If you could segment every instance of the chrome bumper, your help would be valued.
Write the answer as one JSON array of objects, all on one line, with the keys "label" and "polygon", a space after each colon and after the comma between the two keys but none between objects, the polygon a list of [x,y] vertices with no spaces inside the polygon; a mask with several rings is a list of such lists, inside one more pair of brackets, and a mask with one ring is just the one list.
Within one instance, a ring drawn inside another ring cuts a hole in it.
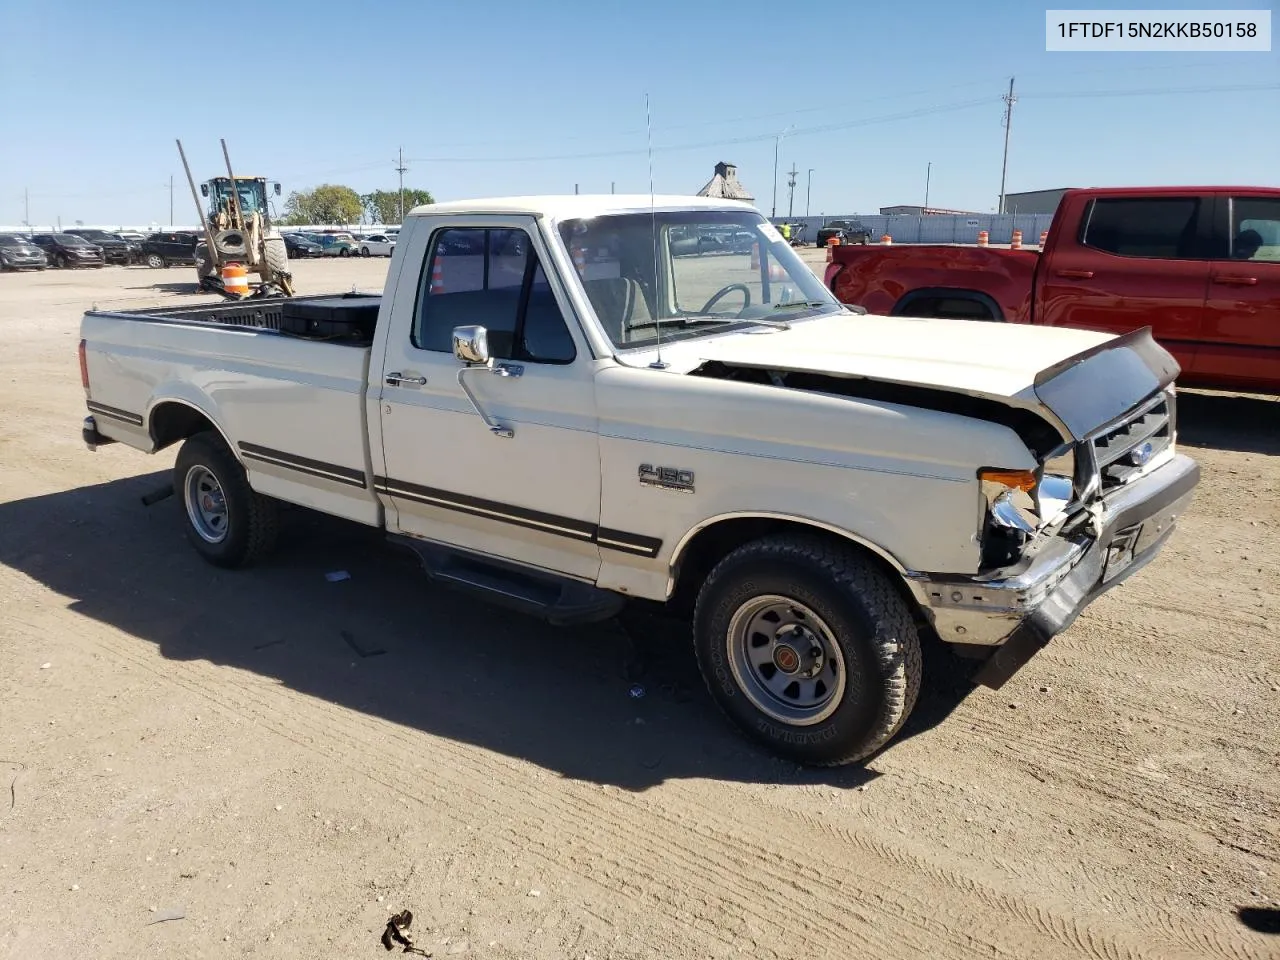
[{"label": "chrome bumper", "polygon": [[959,577],[942,574],[913,574],[910,578],[926,599],[925,610],[941,639],[954,643],[997,648],[974,680],[987,686],[998,687],[1059,632],[1067,628],[1091,601],[1152,561],[1173,531],[1177,520],[1192,500],[1201,473],[1195,460],[1179,454],[1154,472],[1125,486],[1101,500],[1093,530],[1074,539],[1053,538],[1019,568],[984,577]]},{"label": "chrome bumper", "polygon": [[112,438],[104,437],[98,430],[96,421],[93,416],[86,416],[83,421],[82,428],[82,439],[89,451],[95,451],[101,446],[115,442]]}]

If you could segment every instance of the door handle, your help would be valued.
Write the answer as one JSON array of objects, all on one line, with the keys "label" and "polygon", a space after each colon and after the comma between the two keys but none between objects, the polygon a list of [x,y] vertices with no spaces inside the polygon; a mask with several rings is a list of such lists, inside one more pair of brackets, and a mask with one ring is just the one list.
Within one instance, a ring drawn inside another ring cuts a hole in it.
[{"label": "door handle", "polygon": [[1094,276],[1094,272],[1089,270],[1065,269],[1061,269],[1057,271],[1057,276],[1064,278],[1075,279],[1090,279]]},{"label": "door handle", "polygon": [[385,384],[395,386],[405,384],[424,385],[428,382],[425,377],[405,377],[399,372],[390,372],[385,375]]},{"label": "door handle", "polygon": [[1220,275],[1213,278],[1215,283],[1230,285],[1238,285],[1242,286],[1257,285],[1257,277],[1233,275]]}]

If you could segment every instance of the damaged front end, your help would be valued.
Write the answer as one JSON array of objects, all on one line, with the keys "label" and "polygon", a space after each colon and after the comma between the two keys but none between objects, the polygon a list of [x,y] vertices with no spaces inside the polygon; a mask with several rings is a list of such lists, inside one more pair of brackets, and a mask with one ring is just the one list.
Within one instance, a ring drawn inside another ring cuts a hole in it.
[{"label": "damaged front end", "polygon": [[1072,440],[1045,456],[1035,471],[979,470],[981,566],[976,575],[910,574],[939,636],[964,652],[987,661],[974,680],[997,689],[1056,634],[1067,628],[1091,601],[1142,568],[1156,556],[1190,502],[1200,474],[1196,462],[1176,452],[1175,392],[1167,383],[1120,418]]}]

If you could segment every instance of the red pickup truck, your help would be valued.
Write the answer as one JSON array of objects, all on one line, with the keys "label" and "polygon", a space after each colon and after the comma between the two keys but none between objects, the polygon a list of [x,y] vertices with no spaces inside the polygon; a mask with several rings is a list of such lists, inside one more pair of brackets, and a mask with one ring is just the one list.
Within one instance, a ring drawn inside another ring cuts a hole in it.
[{"label": "red pickup truck", "polygon": [[1280,187],[1160,187],[1069,190],[1062,197],[1042,251],[938,245],[834,247],[825,283],[843,303],[857,305],[874,314],[959,318],[1087,328],[1120,334],[1149,326],[1155,338],[1175,356],[1181,367],[1180,383],[1264,392],[1280,392]]}]

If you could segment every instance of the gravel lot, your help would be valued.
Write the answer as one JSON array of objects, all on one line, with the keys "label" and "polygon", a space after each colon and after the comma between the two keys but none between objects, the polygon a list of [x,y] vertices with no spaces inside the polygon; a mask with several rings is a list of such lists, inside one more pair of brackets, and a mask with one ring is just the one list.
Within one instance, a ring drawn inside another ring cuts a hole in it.
[{"label": "gravel lot", "polygon": [[[683,627],[647,620],[641,657],[618,625],[559,631],[437,591],[372,531],[294,510],[274,561],[249,573],[213,571],[184,543],[174,498],[147,508],[139,499],[164,481],[174,450],[150,459],[117,445],[89,454],[78,437],[84,406],[74,353],[83,309],[191,300],[192,269],[112,268],[0,277],[0,957],[375,957],[388,912],[411,909],[419,942],[437,956],[525,958],[641,957],[1226,958],[1280,956],[1280,937],[1250,930],[1239,911],[1280,907],[1280,595],[1280,408],[1273,399],[1184,392],[1181,440],[1205,468],[1200,497],[1160,560],[1102,599],[1000,692],[964,689],[939,661],[907,733],[864,770],[805,772],[755,751],[721,720],[702,688]],[[381,289],[387,260],[295,263],[299,292]]]}]

